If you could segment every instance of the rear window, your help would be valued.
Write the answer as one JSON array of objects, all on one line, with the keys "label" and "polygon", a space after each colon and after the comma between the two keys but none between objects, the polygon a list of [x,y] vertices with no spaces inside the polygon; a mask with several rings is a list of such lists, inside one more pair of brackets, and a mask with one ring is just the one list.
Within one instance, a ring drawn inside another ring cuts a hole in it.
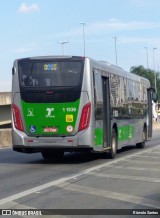
[{"label": "rear window", "polygon": [[64,61],[66,60],[60,61],[23,61],[23,60],[19,62],[19,71],[20,85],[23,87],[75,87],[80,85],[81,84],[83,68],[83,65],[81,61]]}]

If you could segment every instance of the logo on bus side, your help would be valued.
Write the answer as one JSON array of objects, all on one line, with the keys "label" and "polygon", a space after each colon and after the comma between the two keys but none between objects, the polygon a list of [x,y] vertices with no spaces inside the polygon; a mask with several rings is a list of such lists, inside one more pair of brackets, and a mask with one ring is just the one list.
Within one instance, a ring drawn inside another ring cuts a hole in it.
[{"label": "logo on bus side", "polygon": [[33,112],[33,108],[29,108],[28,107],[27,116],[30,116],[28,117],[34,116]]},{"label": "logo on bus side", "polygon": [[46,117],[49,118],[55,118],[55,117],[52,113],[54,110],[54,108],[46,108],[47,113]]},{"label": "logo on bus side", "polygon": [[73,122],[73,115],[66,115],[66,122]]}]

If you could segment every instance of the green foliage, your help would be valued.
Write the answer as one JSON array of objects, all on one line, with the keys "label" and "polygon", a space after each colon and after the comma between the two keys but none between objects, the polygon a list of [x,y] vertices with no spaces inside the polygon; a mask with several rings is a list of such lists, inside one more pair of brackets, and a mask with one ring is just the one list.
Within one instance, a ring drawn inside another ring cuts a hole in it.
[{"label": "green foliage", "polygon": [[141,64],[140,66],[135,66],[131,67],[130,72],[132,73],[148,79],[150,81],[151,85],[151,87],[155,88],[155,76],[156,76],[157,92],[158,96],[158,100],[160,100],[160,79],[158,75],[159,75],[158,73],[150,69],[148,69],[144,68]]}]

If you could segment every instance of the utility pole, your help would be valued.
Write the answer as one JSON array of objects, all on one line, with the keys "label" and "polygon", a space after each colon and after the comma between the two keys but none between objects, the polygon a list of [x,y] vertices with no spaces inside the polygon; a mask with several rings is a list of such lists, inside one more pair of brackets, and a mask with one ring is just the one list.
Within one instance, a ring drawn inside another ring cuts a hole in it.
[{"label": "utility pole", "polygon": [[85,23],[83,22],[79,23],[83,26],[83,44],[84,56],[85,58],[85,30],[84,32]]},{"label": "utility pole", "polygon": [[115,41],[115,51],[116,63],[116,67],[117,65],[117,37],[112,37]]},{"label": "utility pole", "polygon": [[147,47],[143,47],[147,50],[146,51],[147,63],[147,70],[148,68],[148,48]]},{"label": "utility pole", "polygon": [[153,48],[153,64],[155,77],[155,90],[157,94],[157,87],[156,80],[156,76],[155,65],[154,52],[157,48]]},{"label": "utility pole", "polygon": [[69,43],[69,41],[60,41],[57,43],[61,44],[62,48],[62,54],[64,57],[64,44]]}]

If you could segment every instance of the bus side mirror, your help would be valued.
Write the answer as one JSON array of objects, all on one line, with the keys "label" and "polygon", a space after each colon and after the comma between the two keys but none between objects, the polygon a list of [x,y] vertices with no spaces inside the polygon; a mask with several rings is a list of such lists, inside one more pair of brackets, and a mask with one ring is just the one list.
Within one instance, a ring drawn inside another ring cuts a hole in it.
[{"label": "bus side mirror", "polygon": [[153,92],[152,95],[152,100],[156,103],[158,101],[158,97],[156,92]]},{"label": "bus side mirror", "polygon": [[14,75],[15,71],[14,66],[12,69],[12,75]]},{"label": "bus side mirror", "polygon": [[158,100],[158,96],[154,88],[152,87],[147,90],[151,93],[150,94],[151,100],[156,103]]}]

